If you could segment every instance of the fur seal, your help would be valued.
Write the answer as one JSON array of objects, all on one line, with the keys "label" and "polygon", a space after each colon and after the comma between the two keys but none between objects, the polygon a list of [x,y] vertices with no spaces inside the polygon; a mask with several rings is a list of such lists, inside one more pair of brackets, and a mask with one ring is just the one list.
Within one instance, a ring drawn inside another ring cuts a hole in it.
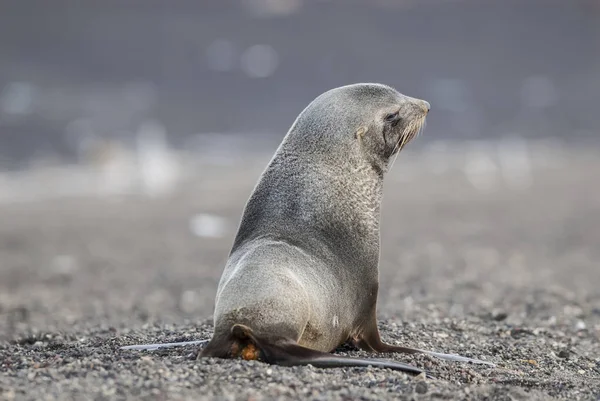
[{"label": "fur seal", "polygon": [[[245,206],[240,224],[217,290],[214,314],[214,334],[197,357],[240,358],[287,366],[311,364],[316,367],[375,366],[419,374],[421,369],[394,361],[336,356],[331,353],[341,345],[348,342],[363,350],[379,353],[424,353],[448,360],[492,364],[485,361],[387,344],[381,340],[377,324],[378,268],[380,249],[379,223],[384,177],[400,152],[423,128],[430,106],[426,101],[406,96],[385,84],[351,84],[332,89],[318,96],[299,114],[261,176]],[[129,349],[150,349],[180,345],[172,343],[130,346]]]}]

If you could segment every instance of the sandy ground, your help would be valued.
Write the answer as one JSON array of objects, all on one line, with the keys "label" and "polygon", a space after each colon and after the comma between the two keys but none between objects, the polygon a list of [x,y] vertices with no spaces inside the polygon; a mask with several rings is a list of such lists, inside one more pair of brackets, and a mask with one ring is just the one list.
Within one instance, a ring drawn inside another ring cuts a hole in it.
[{"label": "sandy ground", "polygon": [[[387,181],[384,200],[379,305],[380,329],[385,340],[411,346],[478,357],[497,362],[497,368],[445,362],[426,356],[385,355],[433,371],[438,379],[426,381],[398,372],[368,368],[318,369],[309,366],[289,368],[236,360],[194,360],[195,347],[149,352],[120,351],[119,346],[137,343],[202,339],[211,336],[211,316],[217,283],[244,204],[266,160],[261,158],[251,165],[199,168],[189,187],[166,198],[78,199],[0,205],[0,398],[30,400],[139,399],[168,400],[235,399],[391,399],[600,400],[600,190],[596,189],[600,172],[598,149],[564,149],[562,163],[533,169],[533,180],[528,188],[512,187],[501,181],[488,190],[476,189],[460,171],[451,169],[437,175],[421,168],[425,161],[416,153],[399,159]],[[214,237],[199,237],[190,230],[190,218],[200,213],[221,217],[211,229]],[[357,350],[343,349],[338,352],[366,356]]]}]

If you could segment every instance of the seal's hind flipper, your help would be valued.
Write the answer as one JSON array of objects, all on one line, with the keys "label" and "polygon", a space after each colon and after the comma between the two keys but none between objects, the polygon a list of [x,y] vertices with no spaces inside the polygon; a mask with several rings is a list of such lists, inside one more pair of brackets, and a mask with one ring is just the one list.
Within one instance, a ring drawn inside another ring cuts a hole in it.
[{"label": "seal's hind flipper", "polygon": [[[284,359],[277,361],[277,364],[283,366],[294,366],[311,365],[320,368],[360,367],[367,367],[384,368],[401,371],[417,375],[423,373],[429,378],[434,378],[431,373],[418,368],[414,366],[390,360],[380,359],[357,358],[318,352],[313,351],[303,359],[293,355],[289,355]],[[291,344],[289,346],[301,347],[302,346]]]},{"label": "seal's hind flipper", "polygon": [[[274,365],[287,366],[301,366],[310,365],[320,368],[353,367],[365,367],[369,366],[397,370],[417,375],[425,372],[428,377],[433,378],[431,374],[419,368],[406,364],[389,360],[367,359],[335,355],[307,348],[289,340],[283,339],[276,341],[260,338],[254,334],[250,328],[236,323],[231,330],[231,338],[234,342],[229,348],[234,351],[229,356],[240,357],[246,360],[257,360]],[[203,356],[215,355],[215,351],[208,351]]]},{"label": "seal's hind flipper", "polygon": [[202,345],[208,343],[209,340],[196,340],[194,341],[190,341],[167,343],[143,344],[139,344],[120,347],[120,349],[125,350],[145,350],[152,351],[165,348],[171,348],[184,346],[191,345]]}]

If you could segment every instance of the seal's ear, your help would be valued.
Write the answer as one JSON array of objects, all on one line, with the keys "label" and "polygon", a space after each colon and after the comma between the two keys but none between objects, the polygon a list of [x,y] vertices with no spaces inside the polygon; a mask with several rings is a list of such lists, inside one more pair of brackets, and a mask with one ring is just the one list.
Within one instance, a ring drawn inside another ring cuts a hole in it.
[{"label": "seal's ear", "polygon": [[362,139],[362,138],[367,131],[368,131],[367,127],[363,126],[362,126],[360,127],[359,127],[355,134],[356,138],[358,139]]}]

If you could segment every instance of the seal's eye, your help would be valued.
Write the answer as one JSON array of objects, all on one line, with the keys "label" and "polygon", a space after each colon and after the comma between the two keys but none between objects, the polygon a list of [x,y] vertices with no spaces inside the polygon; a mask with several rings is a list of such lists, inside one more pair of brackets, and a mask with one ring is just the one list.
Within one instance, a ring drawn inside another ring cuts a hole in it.
[{"label": "seal's eye", "polygon": [[394,112],[396,113],[393,113],[386,115],[385,120],[388,122],[393,122],[399,119],[399,112]]}]

